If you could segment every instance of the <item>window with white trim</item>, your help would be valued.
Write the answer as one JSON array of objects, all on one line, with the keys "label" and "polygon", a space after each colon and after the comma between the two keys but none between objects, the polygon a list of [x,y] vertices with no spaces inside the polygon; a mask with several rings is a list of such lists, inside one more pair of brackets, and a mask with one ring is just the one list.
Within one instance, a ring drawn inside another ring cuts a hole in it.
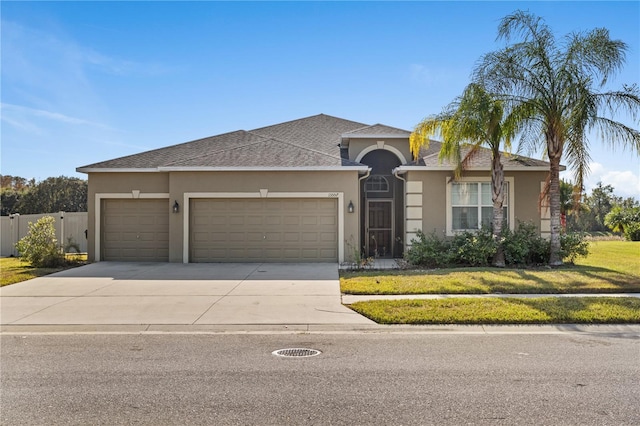
[{"label": "window with white trim", "polygon": [[[493,206],[491,184],[490,182],[455,182],[450,185],[451,214],[451,228],[453,231],[476,230],[484,226],[488,227],[492,225],[493,215]],[[503,215],[505,223],[509,224],[510,203],[509,202],[509,182],[504,182],[504,190]]]}]

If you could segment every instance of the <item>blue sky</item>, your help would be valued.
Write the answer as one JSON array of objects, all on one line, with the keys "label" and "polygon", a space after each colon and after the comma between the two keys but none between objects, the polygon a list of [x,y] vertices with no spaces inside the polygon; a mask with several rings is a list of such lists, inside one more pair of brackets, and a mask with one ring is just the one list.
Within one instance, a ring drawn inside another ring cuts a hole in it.
[{"label": "blue sky", "polygon": [[[1,173],[39,179],[62,175],[87,177],[74,171],[79,166],[235,130],[253,128],[323,113],[370,124],[381,123],[410,130],[425,116],[436,113],[462,91],[479,56],[503,46],[494,40],[499,19],[519,8],[542,16],[558,35],[604,27],[629,45],[626,69],[611,83],[610,88],[640,82],[640,2],[631,2],[141,2],[1,2]],[[629,151],[612,151],[596,139],[591,141],[592,162],[588,190],[599,181],[614,185],[617,195],[640,197],[640,160]],[[619,119],[638,128],[626,116]]]}]

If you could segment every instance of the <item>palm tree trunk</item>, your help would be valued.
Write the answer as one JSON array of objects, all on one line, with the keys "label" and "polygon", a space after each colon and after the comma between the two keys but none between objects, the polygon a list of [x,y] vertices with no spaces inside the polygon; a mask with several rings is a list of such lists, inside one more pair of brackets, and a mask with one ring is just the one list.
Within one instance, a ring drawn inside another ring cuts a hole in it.
[{"label": "palm tree trunk", "polygon": [[560,233],[561,231],[561,213],[560,190],[560,180],[559,176],[560,168],[560,155],[550,155],[550,185],[548,195],[549,199],[550,217],[550,251],[549,266],[561,266],[563,263],[561,253]]},{"label": "palm tree trunk", "polygon": [[496,252],[493,258],[493,265],[497,267],[505,267],[505,258],[502,243],[502,232],[504,220],[503,214],[504,194],[504,172],[503,167],[500,161],[500,152],[496,148],[493,153],[492,166],[492,180],[491,184],[492,190],[493,212],[493,238],[497,245]]}]

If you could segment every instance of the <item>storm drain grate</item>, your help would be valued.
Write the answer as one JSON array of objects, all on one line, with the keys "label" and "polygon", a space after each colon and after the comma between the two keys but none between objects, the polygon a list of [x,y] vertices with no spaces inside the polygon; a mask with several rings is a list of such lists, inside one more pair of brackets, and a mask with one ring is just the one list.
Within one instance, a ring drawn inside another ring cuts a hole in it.
[{"label": "storm drain grate", "polygon": [[289,348],[277,350],[272,352],[273,355],[284,357],[310,357],[318,355],[322,352],[314,349],[300,348]]}]

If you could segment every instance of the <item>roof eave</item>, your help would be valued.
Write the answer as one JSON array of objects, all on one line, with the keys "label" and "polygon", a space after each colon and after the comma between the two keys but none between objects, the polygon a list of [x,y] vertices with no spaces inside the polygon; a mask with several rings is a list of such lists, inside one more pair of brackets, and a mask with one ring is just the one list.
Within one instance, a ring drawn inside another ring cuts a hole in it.
[{"label": "roof eave", "polygon": [[93,167],[89,166],[87,167],[80,167],[76,168],[76,172],[83,173],[95,173],[99,172],[101,173],[105,172],[128,173],[152,173],[161,171],[157,168],[107,168]]},{"label": "roof eave", "polygon": [[[444,165],[442,166],[400,166],[396,169],[403,172],[408,171],[451,171],[455,169],[455,167],[450,165]],[[516,167],[504,166],[503,171],[549,171],[549,166],[526,166]],[[470,167],[465,169],[465,171],[491,171],[490,167]],[[561,166],[560,169],[562,171],[566,170],[566,166]]]},{"label": "roof eave", "polygon": [[342,134],[341,137],[343,140],[354,139],[365,139],[380,138],[389,139],[393,138],[404,139],[410,137],[410,132],[405,135],[395,133],[395,134],[374,133],[370,134],[346,134]]},{"label": "roof eave", "polygon": [[76,171],[80,173],[129,173],[172,172],[204,172],[208,171],[225,172],[252,171],[262,172],[269,171],[285,172],[289,171],[352,171],[365,172],[371,169],[367,166],[323,166],[289,167],[220,167],[195,166],[193,167],[173,167],[141,168],[99,168],[85,167],[77,168]]}]

